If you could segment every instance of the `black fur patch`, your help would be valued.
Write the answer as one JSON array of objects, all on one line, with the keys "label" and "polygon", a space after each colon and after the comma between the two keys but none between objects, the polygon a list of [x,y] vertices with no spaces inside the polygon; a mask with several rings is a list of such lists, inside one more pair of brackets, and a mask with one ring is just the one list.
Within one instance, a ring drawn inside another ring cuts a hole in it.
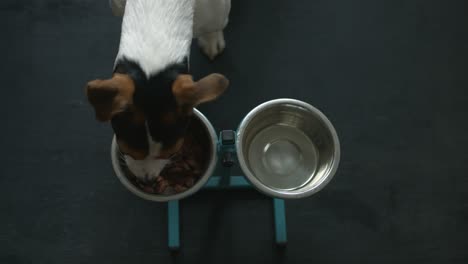
[{"label": "black fur patch", "polygon": [[120,140],[122,140],[131,147],[135,149],[143,150],[148,151],[148,142],[146,136],[146,129],[144,124],[138,124],[134,122],[133,112],[128,109],[117,114],[112,118],[111,123],[116,136]]},{"label": "black fur patch", "polygon": [[[117,64],[114,72],[119,73],[127,74],[132,78],[135,83],[135,92],[133,98],[135,106],[144,112],[151,136],[154,141],[162,143],[163,148],[168,148],[175,144],[177,140],[183,136],[188,125],[190,118],[187,114],[181,114],[177,112],[177,103],[172,91],[172,85],[179,74],[188,74],[188,64],[186,59],[183,63],[171,65],[157,74],[147,78],[142,70],[136,62],[125,59],[121,59]],[[147,141],[146,136],[146,131],[144,125],[134,126],[125,117],[125,112],[115,116],[112,120],[112,124],[117,137],[120,137],[132,147],[139,148],[143,147],[148,148],[148,144],[144,145],[142,141]],[[163,116],[168,113],[174,113],[176,116],[175,121],[169,124],[162,122]]]}]

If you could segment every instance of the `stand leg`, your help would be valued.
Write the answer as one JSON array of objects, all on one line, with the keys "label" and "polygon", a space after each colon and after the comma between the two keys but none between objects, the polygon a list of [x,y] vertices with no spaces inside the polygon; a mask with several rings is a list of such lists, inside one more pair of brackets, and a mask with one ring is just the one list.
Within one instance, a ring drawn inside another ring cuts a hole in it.
[{"label": "stand leg", "polygon": [[274,208],[275,230],[275,234],[276,244],[278,245],[285,246],[287,242],[286,221],[285,208],[285,204],[284,200],[273,198]]},{"label": "stand leg", "polygon": [[179,220],[179,203],[178,199],[173,201],[169,201],[168,204],[168,245],[171,250],[178,250],[180,246]]}]

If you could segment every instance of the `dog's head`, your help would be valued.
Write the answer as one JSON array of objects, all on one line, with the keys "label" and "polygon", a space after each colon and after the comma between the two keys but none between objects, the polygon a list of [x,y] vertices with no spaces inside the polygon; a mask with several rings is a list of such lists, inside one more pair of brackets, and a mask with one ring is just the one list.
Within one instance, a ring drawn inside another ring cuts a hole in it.
[{"label": "dog's head", "polygon": [[128,167],[136,176],[141,178],[157,176],[162,168],[161,161],[167,159],[179,150],[183,143],[186,130],[194,108],[198,105],[215,99],[225,91],[229,82],[225,77],[219,74],[211,74],[197,81],[193,80],[191,75],[187,74],[176,65],[169,67],[164,71],[154,76],[146,77],[136,63],[125,63],[117,66],[112,78],[104,80],[94,80],[89,82],[86,87],[86,94],[89,101],[94,108],[97,120],[104,122],[110,121],[115,134],[120,151],[125,155]]}]

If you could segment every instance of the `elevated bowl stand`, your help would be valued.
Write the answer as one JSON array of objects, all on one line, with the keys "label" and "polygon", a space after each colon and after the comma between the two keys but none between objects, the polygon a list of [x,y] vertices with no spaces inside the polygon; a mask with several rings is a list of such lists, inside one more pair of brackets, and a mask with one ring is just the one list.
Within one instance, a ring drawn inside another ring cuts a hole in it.
[{"label": "elevated bowl stand", "polygon": [[[253,188],[253,187],[244,176],[232,176],[229,169],[235,162],[236,153],[235,142],[235,131],[231,130],[222,130],[220,134],[218,145],[218,157],[222,157],[221,164],[224,168],[223,175],[212,175],[203,188],[204,189],[226,190],[227,189],[232,190]],[[177,251],[180,249],[180,215],[179,200],[173,200],[168,202],[167,201],[168,211],[168,245],[170,250]],[[273,205],[274,228],[275,236],[275,241],[278,246],[286,246],[287,242],[286,217],[285,212],[285,200],[272,197]]]}]

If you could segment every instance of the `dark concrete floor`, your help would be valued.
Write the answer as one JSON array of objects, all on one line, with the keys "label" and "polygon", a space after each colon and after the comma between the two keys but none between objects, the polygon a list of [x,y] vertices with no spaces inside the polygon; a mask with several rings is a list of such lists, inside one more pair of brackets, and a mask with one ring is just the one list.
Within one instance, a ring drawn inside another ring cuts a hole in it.
[{"label": "dark concrete floor", "polygon": [[143,201],[125,190],[114,175],[110,164],[109,149],[112,133],[108,125],[97,123],[84,97],[83,88],[87,80],[110,75],[119,40],[120,20],[112,17],[106,1],[84,0],[1,0],[0,5],[3,61],[0,65],[4,99],[0,105],[5,117],[1,127],[0,210],[0,263],[10,264],[29,263],[267,263],[468,263],[468,158],[467,87],[468,9],[464,1],[329,0],[325,1],[233,0],[230,24],[226,33],[227,49],[219,59],[211,64],[194,45],[192,61],[193,72],[196,77],[215,71],[222,72],[232,80],[230,90],[216,102],[199,107],[218,129],[234,129],[247,112],[264,101],[281,97],[291,97],[305,101],[321,109],[334,123],[342,142],[342,161],[336,177],[323,191],[312,197],[287,202],[289,245],[285,251],[277,251],[273,245],[271,202],[254,191],[227,193],[202,192],[182,202],[182,251],[173,257],[166,247],[166,210],[164,205]]}]

